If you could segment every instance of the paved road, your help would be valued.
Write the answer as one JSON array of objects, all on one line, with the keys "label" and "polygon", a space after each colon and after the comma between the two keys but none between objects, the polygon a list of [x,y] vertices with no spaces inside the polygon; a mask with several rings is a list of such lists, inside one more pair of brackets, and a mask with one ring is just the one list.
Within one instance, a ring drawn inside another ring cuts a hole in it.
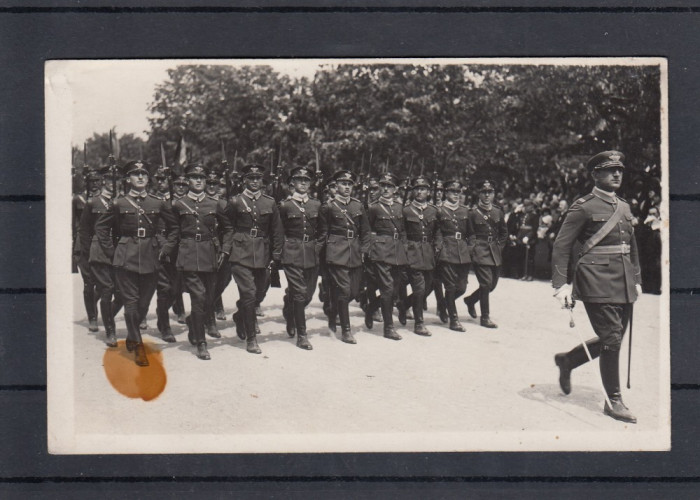
[{"label": "paved road", "polygon": [[[559,388],[552,354],[572,348],[578,338],[568,325],[568,313],[557,308],[549,283],[502,279],[492,299],[492,319],[501,327],[495,331],[481,328],[475,320],[464,319],[465,333],[452,332],[439,322],[431,296],[425,322],[434,336],[425,339],[400,326],[401,342],[383,339],[380,323],[367,332],[359,307],[351,306],[352,325],[359,344],[347,345],[328,332],[320,305],[316,300],[306,309],[313,351],[302,351],[286,335],[281,313],[281,289],[271,289],[263,306],[260,342],[263,355],[250,355],[237,337],[230,318],[237,292],[231,285],[223,296],[228,318],[219,327],[224,338],[209,341],[211,361],[200,361],[187,341],[185,328],[173,321],[177,344],[162,343],[155,328],[155,298],[148,316],[150,328],[143,338],[161,351],[168,381],[163,393],[151,402],[126,398],[113,389],[103,372],[104,332],[88,333],[83,311],[80,279],[74,275],[74,402],[75,430],[89,446],[124,451],[230,451],[409,450],[638,449],[663,447],[668,441],[668,362],[662,355],[658,296],[643,295],[635,307],[632,389],[623,391],[625,401],[639,419],[637,426],[621,423],[604,416],[597,362],[584,365],[573,374],[573,393],[564,397]],[[594,336],[581,306],[574,311],[578,330],[587,338]],[[118,338],[126,337],[122,314],[117,321]],[[459,300],[460,315],[467,317],[465,305]],[[621,368],[623,383],[626,378],[626,361]],[[627,360],[627,340],[621,358]],[[469,290],[476,284],[472,274]]]}]

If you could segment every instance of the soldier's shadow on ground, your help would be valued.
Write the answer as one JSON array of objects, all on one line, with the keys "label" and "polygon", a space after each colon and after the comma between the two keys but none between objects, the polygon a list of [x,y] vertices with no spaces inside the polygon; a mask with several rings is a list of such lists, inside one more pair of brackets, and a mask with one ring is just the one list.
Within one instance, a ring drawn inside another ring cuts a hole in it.
[{"label": "soldier's shadow on ground", "polygon": [[563,394],[558,384],[546,384],[534,385],[534,384],[518,392],[518,395],[526,399],[553,406],[565,412],[567,411],[567,407],[572,409],[575,413],[579,414],[578,407],[588,411],[592,414],[602,414],[602,407],[603,395],[601,390],[593,387],[581,386],[575,386],[569,395]]}]

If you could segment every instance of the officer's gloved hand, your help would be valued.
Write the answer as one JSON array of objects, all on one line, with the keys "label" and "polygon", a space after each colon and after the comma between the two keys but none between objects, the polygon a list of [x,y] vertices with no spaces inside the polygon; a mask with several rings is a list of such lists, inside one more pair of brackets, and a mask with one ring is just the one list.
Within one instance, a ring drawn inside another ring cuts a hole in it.
[{"label": "officer's gloved hand", "polygon": [[637,283],[636,285],[635,283],[635,289],[637,293],[638,296],[641,296],[642,294],[643,293],[641,284]]},{"label": "officer's gloved hand", "polygon": [[522,243],[525,245],[527,245],[529,241],[529,238],[526,236],[522,238]]},{"label": "officer's gloved hand", "polygon": [[159,252],[158,258],[159,262],[163,263],[167,263],[170,262],[170,259],[168,255],[167,256],[163,251]]},{"label": "officer's gloved hand", "polygon": [[555,290],[554,296],[561,304],[562,308],[567,307],[573,307],[573,303],[572,294],[573,289],[571,284],[565,284]]},{"label": "officer's gloved hand", "polygon": [[227,258],[228,256],[228,254],[224,252],[221,252],[217,257],[217,270],[221,267]]}]

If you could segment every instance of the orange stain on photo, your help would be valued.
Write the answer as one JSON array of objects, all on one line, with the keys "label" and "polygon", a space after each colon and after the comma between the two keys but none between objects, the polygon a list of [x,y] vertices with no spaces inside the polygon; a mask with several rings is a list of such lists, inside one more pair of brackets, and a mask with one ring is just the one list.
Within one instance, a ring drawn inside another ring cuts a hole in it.
[{"label": "orange stain on photo", "polygon": [[107,378],[112,386],[121,394],[130,398],[139,398],[145,401],[151,401],[158,397],[164,390],[167,382],[167,377],[162,358],[162,353],[150,344],[144,343],[146,353],[150,366],[142,367],[135,364],[133,352],[128,352],[124,341],[119,339],[117,348],[107,348],[103,358],[103,365]]}]

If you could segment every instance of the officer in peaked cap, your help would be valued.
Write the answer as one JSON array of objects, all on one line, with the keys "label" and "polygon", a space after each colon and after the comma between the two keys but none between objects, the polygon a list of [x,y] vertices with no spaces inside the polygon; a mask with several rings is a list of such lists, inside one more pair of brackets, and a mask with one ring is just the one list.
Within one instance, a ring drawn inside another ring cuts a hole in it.
[{"label": "officer in peaked cap", "polygon": [[[368,208],[368,220],[371,231],[371,242],[369,256],[371,263],[368,275],[368,289],[379,289],[381,299],[370,300],[365,311],[365,322],[367,327],[371,328],[373,324],[373,314],[379,305],[381,311],[385,337],[392,340],[400,340],[401,336],[395,331],[393,320],[393,308],[395,300],[399,297],[401,282],[401,269],[407,264],[406,251],[406,234],[404,226],[402,205],[394,200],[394,196],[397,189],[398,181],[397,177],[391,173],[387,172],[379,176],[378,180],[382,193],[378,201],[371,203]],[[400,322],[405,325],[405,311],[399,303]]]},{"label": "officer in peaked cap", "polygon": [[188,188],[189,183],[184,173],[180,174],[173,173],[173,197],[176,199],[186,195]]},{"label": "officer in peaked cap", "polygon": [[495,187],[492,181],[485,180],[477,184],[478,196],[477,206],[469,212],[469,218],[474,232],[469,241],[469,245],[472,249],[472,266],[480,287],[469,296],[463,299],[471,317],[476,318],[475,304],[479,301],[481,310],[480,325],[487,328],[494,328],[498,327],[490,320],[490,311],[489,294],[493,292],[498,282],[499,274],[502,263],[502,252],[508,239],[508,233],[505,220],[505,215],[501,207],[494,204]]},{"label": "officer in peaked cap", "polygon": [[246,340],[246,348],[249,353],[261,354],[256,338],[258,328],[255,307],[263,301],[269,285],[270,275],[269,267],[273,260],[273,256],[280,254],[284,236],[277,206],[273,198],[262,193],[262,181],[265,170],[262,166],[255,164],[247,164],[242,169],[245,187],[242,193],[233,197],[226,207],[225,213],[234,231],[231,241],[224,244],[224,251],[230,255],[231,271],[239,290],[238,310],[233,316],[239,337]]},{"label": "officer in peaked cap", "polygon": [[469,211],[467,207],[459,203],[460,195],[464,187],[459,180],[452,180],[444,183],[445,193],[445,199],[438,212],[438,225],[441,233],[436,248],[438,255],[438,272],[445,289],[445,301],[449,319],[449,329],[461,332],[465,331],[459,320],[455,302],[466,291],[468,275],[471,263],[471,253],[468,244],[468,240],[472,235],[473,231],[469,218]]},{"label": "officer in peaked cap", "polygon": [[168,201],[170,197],[169,188],[168,177],[167,172],[165,168],[159,165],[155,170],[153,174],[154,184],[153,189],[153,193],[158,196]]},{"label": "officer in peaked cap", "polygon": [[[552,259],[552,284],[556,291],[554,295],[564,307],[572,307],[576,299],[582,301],[597,338],[586,342],[592,358],[600,356],[600,372],[607,398],[604,408],[604,414],[621,421],[636,423],[636,418],[623,403],[620,390],[619,361],[621,344],[628,324],[631,320],[633,303],[641,293],[641,275],[630,205],[614,193],[621,185],[624,169],[624,155],[617,151],[606,151],[593,156],[586,164],[595,184],[592,192],[575,201],[569,209],[553,246]],[[559,382],[565,395],[571,391],[570,375],[572,370],[589,360],[582,344],[567,353],[559,353],[554,358],[560,372]],[[583,242],[570,276],[569,261],[576,241]]]},{"label": "officer in peaked cap", "polygon": [[363,205],[358,199],[350,197],[355,183],[355,175],[346,169],[334,173],[333,179],[337,184],[337,194],[322,205],[319,215],[318,242],[321,248],[325,253],[326,267],[329,279],[329,297],[328,320],[329,328],[332,332],[336,332],[336,318],[339,318],[341,326],[341,341],[351,344],[357,343],[350,329],[349,302],[359,297],[363,257],[369,249],[369,226]]},{"label": "officer in peaked cap", "polygon": [[437,222],[437,208],[427,202],[432,184],[425,176],[418,176],[411,181],[410,188],[413,194],[413,200],[403,208],[403,216],[407,239],[406,248],[408,267],[407,277],[412,289],[412,295],[407,298],[403,307],[413,307],[414,333],[424,336],[431,336],[424,324],[423,317],[423,307],[426,294],[432,289],[434,272],[436,263],[434,249],[441,235]]},{"label": "officer in peaked cap", "polygon": [[206,171],[206,184],[205,191],[207,195],[218,199],[218,189],[220,178],[216,170],[211,168]]},{"label": "officer in peaked cap", "polygon": [[308,196],[309,190],[315,173],[308,168],[300,166],[292,169],[289,176],[289,182],[292,188],[292,195],[280,203],[279,211],[285,238],[280,254],[274,257],[283,265],[288,284],[284,299],[283,314],[287,327],[287,332],[290,337],[297,336],[297,346],[306,350],[313,349],[307,337],[305,307],[309,304],[317,286],[320,259],[317,238],[320,202]]},{"label": "officer in peaked cap", "polygon": [[[105,256],[111,260],[115,270],[115,280],[124,304],[127,332],[126,349],[135,352],[135,363],[140,366],[147,366],[148,362],[139,327],[139,323],[145,316],[156,288],[159,253],[159,245],[156,238],[159,222],[162,217],[167,228],[173,221],[167,202],[146,192],[149,177],[148,166],[144,161],[131,161],[124,166],[123,171],[129,182],[130,189],[125,195],[115,200],[107,211],[99,215],[95,225],[95,232]],[[113,237],[117,239],[118,245],[114,244]]]}]

